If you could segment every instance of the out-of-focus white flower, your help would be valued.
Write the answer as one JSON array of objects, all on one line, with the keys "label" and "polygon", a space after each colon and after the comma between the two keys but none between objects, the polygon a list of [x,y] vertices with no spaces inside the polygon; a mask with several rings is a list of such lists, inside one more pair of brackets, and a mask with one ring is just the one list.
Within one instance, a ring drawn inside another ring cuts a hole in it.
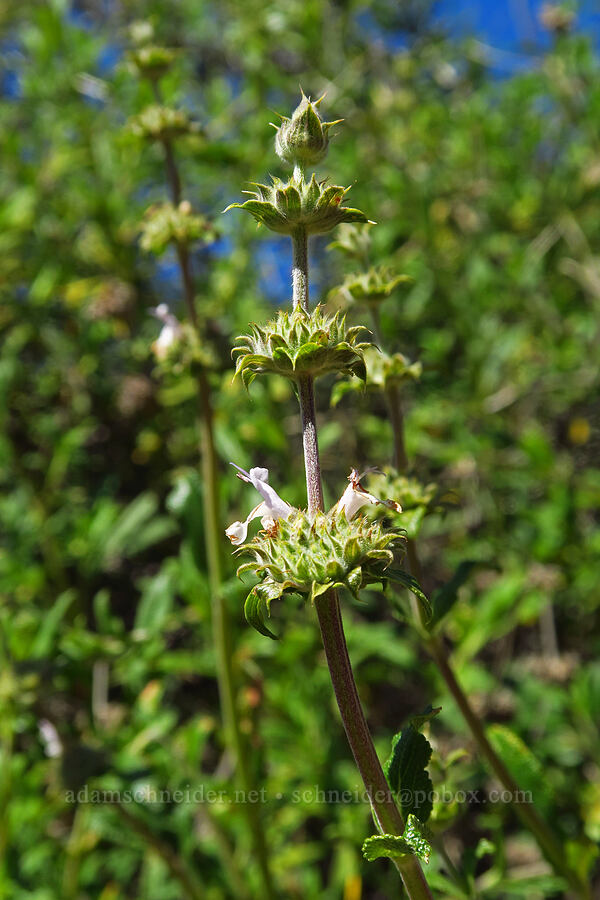
[{"label": "out-of-focus white flower", "polygon": [[244,522],[238,521],[231,524],[226,530],[226,534],[234,545],[242,544],[246,539],[249,523],[256,518],[261,518],[262,527],[266,529],[272,528],[279,518],[287,519],[294,508],[279,497],[275,490],[268,483],[268,469],[256,467],[247,472],[232,463],[238,471],[238,477],[242,480],[253,485],[263,499],[250,513]]},{"label": "out-of-focus white flower", "polygon": [[47,757],[51,758],[55,758],[62,755],[63,749],[58,733],[54,725],[48,719],[42,719],[38,721],[38,726],[41,740],[44,746],[44,750]]},{"label": "out-of-focus white flower", "polygon": [[384,505],[398,512],[402,511],[401,506],[396,502],[392,500],[381,500],[368,492],[363,488],[360,482],[361,477],[356,469],[352,469],[348,478],[349,484],[342,496],[336,505],[336,512],[344,511],[347,520],[350,521],[360,508],[366,505]]},{"label": "out-of-focus white flower", "polygon": [[163,323],[163,327],[156,341],[153,342],[152,349],[156,357],[159,361],[164,359],[167,355],[169,350],[180,337],[182,333],[182,328],[180,323],[176,317],[169,311],[167,304],[163,303],[150,310],[151,314],[153,315]]}]

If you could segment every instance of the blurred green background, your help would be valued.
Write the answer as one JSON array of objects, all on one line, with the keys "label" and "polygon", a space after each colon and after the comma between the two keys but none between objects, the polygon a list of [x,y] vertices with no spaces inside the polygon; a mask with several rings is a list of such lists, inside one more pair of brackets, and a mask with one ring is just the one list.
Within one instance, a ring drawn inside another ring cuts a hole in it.
[{"label": "blurred green background", "polygon": [[[152,90],[127,64],[133,22],[151,22],[156,43],[179,50],[162,86],[165,102],[189,112],[199,132],[176,143],[186,197],[216,225],[217,239],[192,253],[198,304],[211,361],[222,484],[223,529],[256,502],[226,463],[268,466],[275,488],[292,504],[305,503],[299,417],[290,386],[275,378],[258,379],[247,393],[232,377],[230,351],[234,337],[290,299],[288,240],[265,232],[241,213],[219,214],[252,181],[285,173],[274,154],[269,120],[295,108],[299,86],[324,100],[324,117],[345,119],[320,171],[352,189],[350,201],[374,219],[372,260],[412,276],[382,307],[382,329],[390,347],[423,364],[422,378],[403,389],[408,451],[420,481],[437,485],[439,502],[428,508],[418,536],[427,592],[434,591],[467,559],[478,561],[444,627],[461,682],[485,722],[499,724],[522,751],[512,763],[579,870],[593,879],[595,842],[600,838],[598,573],[600,560],[600,71],[593,9],[527,7],[528,29],[507,3],[497,34],[468,35],[482,8],[422,2],[144,0],[0,2],[0,126],[3,139],[0,169],[0,896],[8,900],[74,898],[165,900],[261,896],[243,811],[232,800],[232,765],[222,743],[206,573],[194,382],[188,370],[160,373],[150,348],[160,329],[148,310],[162,301],[185,317],[174,251],[153,258],[139,247],[145,209],[167,197],[160,147],[138,140],[127,122],[152,102]],[[313,611],[293,602],[273,608],[278,644],[258,635],[243,623],[244,589],[223,536],[242,726],[265,799],[259,806],[281,897],[357,899],[399,897],[398,877],[387,863],[365,863],[359,849],[371,826],[365,803],[323,803],[315,790],[357,790],[360,784],[338,718]],[[344,599],[350,655],[381,758],[404,721],[431,703],[443,709],[430,728],[434,787],[476,792],[477,801],[439,804],[438,835],[428,874],[440,897],[559,897],[565,895],[508,805],[488,799],[495,785],[419,639],[375,591],[360,605]],[[334,381],[323,379],[317,396],[327,502],[341,495],[350,466],[388,465],[393,444],[384,401],[375,393],[352,392],[328,409]],[[324,237],[311,241],[312,300],[324,299],[352,268]],[[68,802],[85,787],[137,791],[133,804]],[[223,789],[222,802],[174,802],[172,791]],[[351,322],[369,324],[360,308],[349,308]],[[460,876],[451,881],[445,851]],[[186,889],[182,866],[197,887]]]}]

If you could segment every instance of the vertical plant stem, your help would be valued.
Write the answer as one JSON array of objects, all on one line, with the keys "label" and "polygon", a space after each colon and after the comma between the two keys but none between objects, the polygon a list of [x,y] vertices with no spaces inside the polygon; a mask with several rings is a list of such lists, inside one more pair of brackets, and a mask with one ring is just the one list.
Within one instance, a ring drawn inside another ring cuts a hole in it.
[{"label": "vertical plant stem", "polygon": [[309,513],[324,508],[321,477],[314,393],[314,382],[312,377],[305,377],[298,380],[298,391],[302,422],[303,444],[307,490],[307,496]]},{"label": "vertical plant stem", "polygon": [[[259,796],[248,757],[248,751],[239,724],[236,705],[236,692],[230,619],[222,589],[222,564],[219,538],[222,530],[219,508],[219,468],[214,437],[214,421],[210,382],[205,367],[199,366],[197,373],[201,427],[201,463],[204,488],[204,525],[213,635],[216,657],[217,679],[226,740],[235,757],[238,777],[247,801],[242,804],[249,828],[255,857],[261,876],[263,895],[267,900],[273,900],[276,896],[270,869],[268,851],[261,817],[257,804],[248,800],[249,795]],[[186,244],[177,244],[177,252],[185,301],[193,327],[199,332],[191,259]],[[181,182],[171,142],[166,138],[163,142],[167,178],[173,203],[179,205],[182,195]]]},{"label": "vertical plant stem", "polygon": [[431,636],[427,642],[428,649],[445,681],[448,688],[468,725],[481,752],[488,762],[492,770],[505,789],[510,793],[514,810],[525,826],[532,832],[544,854],[555,870],[564,877],[579,896],[587,896],[585,888],[577,875],[568,865],[564,849],[558,840],[539,814],[533,802],[521,802],[525,792],[521,789],[500,758],[496,754],[487,737],[483,726],[457,681],[445,649],[439,637]]},{"label": "vertical plant stem", "polygon": [[404,420],[399,389],[397,385],[386,386],[385,392],[392,429],[394,446],[394,465],[398,472],[405,472],[408,468],[408,458],[405,445],[403,424]]},{"label": "vertical plant stem", "polygon": [[[555,835],[541,817],[533,803],[518,802],[523,792],[489,742],[482,723],[473,709],[455,676],[444,644],[438,636],[428,633],[421,606],[411,596],[411,605],[418,629],[428,650],[466,722],[481,753],[502,785],[510,794],[514,810],[525,826],[532,832],[544,854],[557,873],[565,877],[578,896],[587,897],[588,893],[578,876],[567,864],[564,851]],[[386,391],[390,407],[390,418],[394,434],[394,465],[400,471],[405,471],[408,466],[404,445],[403,420],[398,389],[394,392]],[[414,540],[408,539],[407,544],[407,556],[410,572],[419,583],[423,584],[423,573]],[[402,448],[400,455],[397,448]]]},{"label": "vertical plant stem", "polygon": [[[315,605],[324,648],[336,699],[348,741],[369,798],[374,818],[382,833],[401,835],[404,829],[404,822],[388,785],[376,752],[360,701],[347,649],[337,591],[332,590],[316,599]],[[303,431],[304,458],[307,484],[308,510],[310,514],[323,509],[323,500],[314,397],[314,384],[311,376],[299,380],[298,389]],[[306,234],[297,234],[293,236],[293,291],[294,309],[299,305],[308,311],[308,266]],[[411,900],[425,900],[431,896],[418,859],[413,855],[393,860]]]},{"label": "vertical plant stem", "polygon": [[293,250],[292,273],[293,306],[294,310],[300,308],[308,312],[309,306],[308,249],[308,236],[305,228],[300,226],[292,237]]},{"label": "vertical plant stem", "polygon": [[123,803],[116,803],[114,806],[128,826],[143,839],[144,843],[149,847],[161,858],[168,868],[172,876],[180,885],[186,900],[201,900],[203,893],[201,887],[183,859],[174,850],[169,844],[155,834],[149,826],[137,816],[131,813]]},{"label": "vertical plant stem", "polygon": [[[408,468],[408,458],[405,446],[404,433],[404,423],[400,392],[396,384],[385,385],[384,392],[390,421],[392,428],[394,450],[393,455],[393,463],[398,472],[405,472]],[[379,311],[376,306],[370,304],[370,310],[373,327],[373,331],[378,347],[383,351],[384,340],[381,328]]]}]

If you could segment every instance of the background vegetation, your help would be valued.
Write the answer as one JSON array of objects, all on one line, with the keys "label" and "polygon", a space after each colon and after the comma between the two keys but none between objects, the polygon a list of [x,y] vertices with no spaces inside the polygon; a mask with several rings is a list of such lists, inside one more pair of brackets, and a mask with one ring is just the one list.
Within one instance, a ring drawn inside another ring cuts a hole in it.
[{"label": "background vegetation", "polygon": [[[546,41],[517,72],[501,78],[482,43],[443,36],[425,3],[232,0],[124,0],[115,3],[51,1],[1,5],[0,317],[0,597],[0,897],[35,900],[260,896],[244,812],[232,799],[232,761],[223,751],[205,565],[194,382],[187,369],[161,375],[150,348],[159,328],[148,310],[163,301],[185,317],[174,251],[153,258],[140,247],[140,224],[148,207],[167,198],[161,149],[138,139],[129,123],[152,99],[151,85],[136,77],[127,61],[132,22],[151,21],[157,42],[179,52],[163,84],[165,101],[188,111],[199,131],[176,145],[187,197],[217,228],[217,239],[193,252],[198,307],[211,360],[222,483],[223,527],[248,509],[248,494],[226,463],[268,466],[277,489],[290,503],[305,503],[296,399],[284,382],[257,379],[248,396],[231,378],[230,347],[250,320],[262,322],[288,294],[289,251],[286,240],[258,231],[248,216],[218,214],[250,181],[281,173],[271,145],[271,110],[290,113],[301,85],[315,96],[326,89],[326,117],[345,119],[325,166],[339,184],[352,184],[352,203],[375,220],[373,258],[413,277],[383,305],[382,330],[391,347],[424,364],[421,380],[403,389],[408,451],[421,482],[438,486],[418,539],[428,593],[445,583],[464,559],[478,561],[444,627],[462,684],[486,722],[495,725],[507,757],[581,872],[593,879],[595,842],[600,837],[598,567],[600,556],[599,384],[600,294],[600,65],[590,34],[547,23]],[[223,539],[242,727],[265,802],[259,807],[282,897],[354,899],[398,896],[392,867],[363,861],[359,848],[370,827],[365,803],[322,803],[314,792],[360,788],[336,711],[313,612],[292,601],[273,610],[281,641],[274,644],[244,625],[244,592]],[[474,748],[465,725],[419,642],[379,592],[344,604],[350,652],[381,757],[404,720],[431,704],[443,710],[429,727],[434,787],[476,792],[476,801],[442,804],[433,812],[439,835],[427,876],[442,896],[555,897],[563,891],[507,804],[489,801],[495,782]],[[327,500],[339,497],[350,467],[389,464],[393,442],[383,399],[355,392],[341,398],[320,429]],[[323,298],[353,267],[319,238],[312,241],[313,298]],[[142,792],[132,804],[67,802],[83,786]],[[167,802],[151,791],[226,790],[221,803]],[[316,402],[324,412],[334,385],[324,379]]]}]

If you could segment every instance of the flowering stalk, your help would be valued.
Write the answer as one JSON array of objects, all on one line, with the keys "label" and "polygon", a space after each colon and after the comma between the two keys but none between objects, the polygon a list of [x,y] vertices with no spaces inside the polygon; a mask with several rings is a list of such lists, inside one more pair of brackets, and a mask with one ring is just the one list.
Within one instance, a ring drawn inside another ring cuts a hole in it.
[{"label": "flowering stalk", "polygon": [[364,378],[364,344],[357,344],[355,331],[344,332],[343,322],[324,320],[318,309],[311,314],[309,307],[308,235],[326,232],[342,222],[368,221],[361,211],[340,206],[345,189],[305,178],[305,165],[317,163],[326,153],[330,123],[322,123],[314,106],[305,96],[290,120],[282,116],[282,124],[277,130],[276,149],[281,158],[294,166],[293,177],[286,183],[274,178],[272,186],[258,185],[253,199],[233,206],[244,208],[269,229],[291,236],[293,251],[292,276],[293,312],[241,339],[245,345],[233,349],[238,355],[236,367],[246,384],[263,371],[280,372],[295,381],[301,413],[308,510],[288,510],[281,499],[267,491],[268,471],[256,468],[240,475],[244,481],[251,481],[265,499],[243,523],[236,522],[226,531],[235,545],[244,539],[248,520],[261,515],[264,532],[238,552],[252,552],[255,559],[237,571],[253,571],[262,579],[246,600],[246,618],[262,633],[273,636],[264,622],[263,609],[274,599],[292,591],[310,597],[315,606],[332,683],[346,734],[371,804],[372,813],[379,832],[402,850],[390,854],[412,900],[431,898],[417,855],[403,839],[405,824],[376,753],[359,698],[349,658],[336,586],[343,585],[356,594],[363,585],[376,581],[385,582],[394,555],[390,547],[400,536],[369,525],[366,519],[355,523],[354,516],[362,505],[381,502],[364,490],[355,470],[339,503],[325,515],[323,499],[314,392],[315,377],[327,371],[347,371]]},{"label": "flowering stalk", "polygon": [[[236,705],[236,693],[230,617],[222,589],[223,579],[220,542],[221,524],[219,505],[219,467],[215,444],[213,406],[210,383],[205,365],[200,364],[195,367],[198,386],[199,414],[201,425],[201,463],[204,494],[203,514],[209,588],[210,592],[213,636],[216,655],[217,678],[226,744],[233,750],[239,779],[246,796],[254,794],[256,787],[248,760],[248,750],[240,728]],[[275,898],[266,842],[258,807],[252,803],[243,803],[242,807],[247,818],[256,861],[260,872],[263,895],[267,900]],[[164,127],[154,135],[163,148],[167,182],[174,209],[187,214],[189,205],[182,197],[182,184],[174,151],[172,130]],[[187,311],[195,335],[200,339],[200,329],[196,307],[194,283],[188,240],[179,237],[177,233],[174,239]],[[158,111],[163,111],[161,94],[157,78],[152,76],[151,80]]]},{"label": "flowering stalk", "polygon": [[[435,663],[459,709],[481,753],[500,782],[509,793],[516,814],[535,837],[542,851],[557,873],[563,876],[578,896],[584,898],[589,897],[589,891],[577,874],[568,864],[563,848],[554,834],[539,814],[533,803],[520,803],[515,801],[523,792],[490,743],[483,725],[457,680],[445,646],[439,635],[431,633],[424,620],[422,607],[411,598],[411,608],[417,627],[427,649]],[[393,433],[394,447],[394,465],[398,472],[405,472],[409,464],[405,448],[403,416],[399,387],[393,384],[384,386]],[[423,584],[423,575],[414,538],[407,540],[407,555],[410,572],[419,583]],[[371,310],[375,332],[381,349],[383,349],[378,307],[372,305]]]},{"label": "flowering stalk", "polygon": [[[333,589],[314,600],[324,648],[336,699],[348,741],[371,803],[374,818],[382,834],[402,835],[405,826],[380,764],[361,704],[348,653],[337,590]],[[299,382],[299,399],[302,421],[304,457],[309,515],[324,508],[318,442],[313,379],[308,377]],[[414,855],[394,860],[408,894],[411,899],[432,897],[418,860]],[[308,303],[308,261],[306,246],[300,247],[301,237],[293,236],[294,258],[293,299],[294,305]],[[301,259],[305,262],[301,272],[297,274],[297,267],[301,265]],[[306,289],[305,300],[300,294]]]}]

